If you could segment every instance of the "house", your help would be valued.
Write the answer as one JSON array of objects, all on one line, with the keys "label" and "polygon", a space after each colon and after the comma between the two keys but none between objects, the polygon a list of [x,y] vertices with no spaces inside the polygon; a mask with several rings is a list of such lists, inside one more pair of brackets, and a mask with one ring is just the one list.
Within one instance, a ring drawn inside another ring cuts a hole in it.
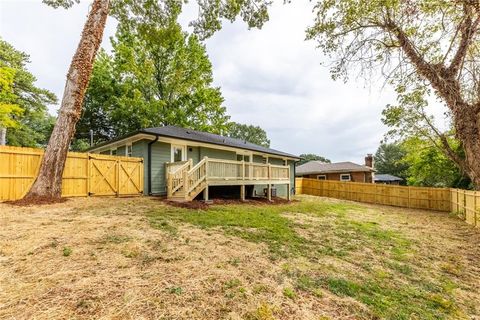
[{"label": "house", "polygon": [[298,177],[302,177],[323,180],[349,181],[356,182],[360,182],[373,183],[373,175],[375,171],[373,168],[373,156],[369,153],[365,158],[365,165],[361,165],[351,162],[325,163],[321,161],[311,161],[297,167],[295,175]]},{"label": "house", "polygon": [[241,140],[175,126],[165,126],[139,130],[117,139],[94,146],[88,151],[94,153],[140,157],[144,159],[145,194],[154,195],[166,195],[169,199],[179,201],[189,201],[201,196],[208,201],[209,194],[226,195],[239,195],[243,200],[246,195],[253,196],[259,196],[266,195],[270,199],[272,195],[289,198],[294,190],[294,166],[299,157],[291,154],[254,144]]},{"label": "house", "polygon": [[376,183],[383,184],[396,185],[400,185],[402,181],[404,181],[405,180],[401,178],[393,175],[387,174],[375,174],[374,177],[374,182]]}]

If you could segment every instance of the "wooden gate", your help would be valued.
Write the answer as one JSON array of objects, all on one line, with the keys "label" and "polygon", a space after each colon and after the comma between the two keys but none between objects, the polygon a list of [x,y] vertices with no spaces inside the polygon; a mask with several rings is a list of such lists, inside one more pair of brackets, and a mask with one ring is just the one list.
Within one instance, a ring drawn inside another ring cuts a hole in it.
[{"label": "wooden gate", "polygon": [[131,195],[143,193],[143,162],[140,162],[136,159],[122,158],[122,159],[99,155],[89,155],[89,164],[90,168],[89,173],[89,195],[98,196],[104,196],[113,195],[117,196],[124,195]]}]

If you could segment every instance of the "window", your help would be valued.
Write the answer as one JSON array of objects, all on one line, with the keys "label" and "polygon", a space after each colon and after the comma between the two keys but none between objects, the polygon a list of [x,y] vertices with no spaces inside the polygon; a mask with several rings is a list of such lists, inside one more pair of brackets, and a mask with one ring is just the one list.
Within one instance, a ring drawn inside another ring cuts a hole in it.
[{"label": "window", "polygon": [[268,163],[268,157],[262,157],[262,163],[264,163],[264,164]]},{"label": "window", "polygon": [[126,154],[124,154],[128,157],[132,157],[132,145],[127,145],[126,148]]},{"label": "window", "polygon": [[288,160],[287,159],[283,159],[283,164],[284,166],[288,166]]},{"label": "window", "polygon": [[186,159],[186,157],[185,146],[178,146],[173,145],[172,148],[172,157],[171,161],[174,162],[185,161]]},{"label": "window", "polygon": [[320,180],[326,180],[326,175],[317,175],[317,179]]},{"label": "window", "polygon": [[340,181],[351,181],[351,177],[350,174],[341,174],[340,177]]},{"label": "window", "polygon": [[237,161],[242,161],[242,160],[246,162],[250,162],[250,156],[248,155],[237,154]]},{"label": "window", "polygon": [[117,155],[117,149],[116,148],[114,149],[110,149],[110,155],[115,155],[113,156]]}]

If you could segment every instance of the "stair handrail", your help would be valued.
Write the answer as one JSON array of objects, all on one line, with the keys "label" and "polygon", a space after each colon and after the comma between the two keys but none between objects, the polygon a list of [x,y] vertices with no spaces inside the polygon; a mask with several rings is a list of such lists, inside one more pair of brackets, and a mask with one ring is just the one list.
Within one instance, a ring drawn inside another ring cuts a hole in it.
[{"label": "stair handrail", "polygon": [[[194,167],[189,170],[187,174],[187,178],[189,182],[189,186],[186,190],[186,194],[188,194],[192,191],[201,183],[206,180],[207,174],[206,170],[206,166],[208,161],[208,157],[204,157],[201,161],[197,163]],[[203,166],[204,168],[203,172],[200,171],[202,168]],[[198,179],[194,179],[197,175]],[[199,174],[196,173],[199,172],[200,170]]]},{"label": "stair handrail", "polygon": [[186,170],[187,172],[190,167],[192,163],[191,161],[186,161],[185,163],[176,169],[172,173],[168,173],[168,192],[170,196],[178,190],[183,187],[185,182],[184,179],[184,173]]}]

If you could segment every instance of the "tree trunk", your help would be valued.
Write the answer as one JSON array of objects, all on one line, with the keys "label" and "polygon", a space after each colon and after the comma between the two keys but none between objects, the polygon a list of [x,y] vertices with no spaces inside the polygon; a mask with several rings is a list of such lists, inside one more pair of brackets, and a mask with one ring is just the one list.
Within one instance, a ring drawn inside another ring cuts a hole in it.
[{"label": "tree trunk", "polygon": [[479,116],[471,105],[458,106],[458,105],[451,109],[453,113],[454,123],[457,137],[463,144],[465,154],[466,172],[472,181],[476,190],[480,190],[480,120]]},{"label": "tree trunk", "polygon": [[82,33],[80,41],[70,66],[68,73],[61,105],[58,117],[44,154],[41,164],[38,176],[25,199],[33,199],[38,198],[55,200],[61,198],[62,176],[69,147],[72,138],[75,132],[75,126],[80,118],[84,95],[92,72],[93,63],[101,43],[109,8],[109,0],[94,0]]},{"label": "tree trunk", "polygon": [[0,127],[0,145],[6,145],[6,139],[7,129],[2,127]]}]

